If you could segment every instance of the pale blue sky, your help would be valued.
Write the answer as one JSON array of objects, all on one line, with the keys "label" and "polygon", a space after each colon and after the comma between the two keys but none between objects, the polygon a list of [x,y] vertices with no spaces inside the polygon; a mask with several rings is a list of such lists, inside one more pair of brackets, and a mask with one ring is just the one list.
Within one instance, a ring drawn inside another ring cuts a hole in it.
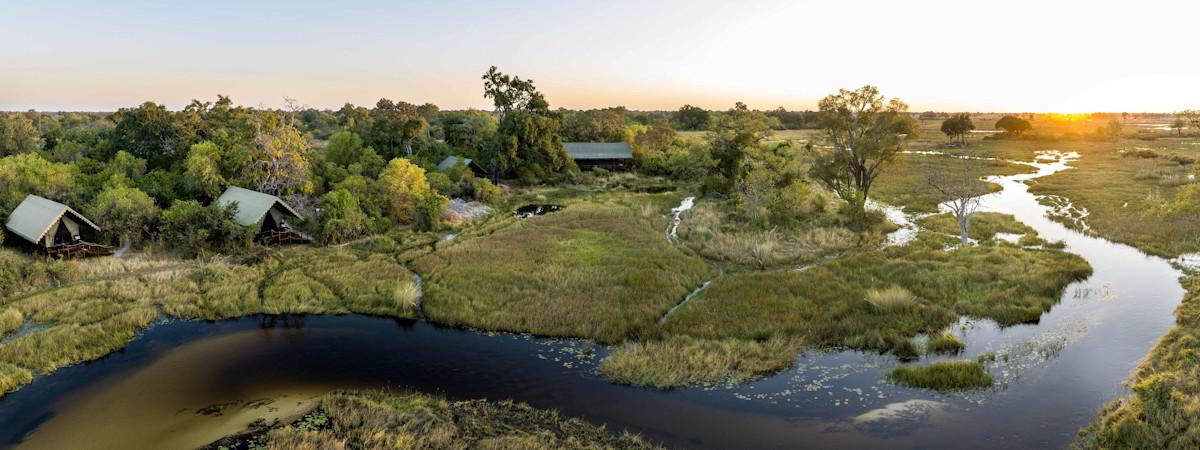
[{"label": "pale blue sky", "polygon": [[1200,108],[1200,63],[1193,53],[1198,2],[1145,1],[1110,7],[1102,2],[1013,0],[1005,2],[921,1],[668,1],[340,2],[278,1],[72,1],[44,2],[0,0],[0,110],[110,110],[152,99],[177,109],[193,98],[208,100],[225,93],[241,104],[279,106],[286,95],[312,106],[336,108],[347,101],[368,106],[380,97],[438,104],[444,108],[485,107],[479,77],[489,65],[535,80],[553,105],[576,108],[622,105],[635,109],[673,109],[685,103],[724,109],[740,99],[757,108],[814,108],[816,99],[841,87],[851,88],[870,83],[920,109],[1037,111],[1158,110]]}]

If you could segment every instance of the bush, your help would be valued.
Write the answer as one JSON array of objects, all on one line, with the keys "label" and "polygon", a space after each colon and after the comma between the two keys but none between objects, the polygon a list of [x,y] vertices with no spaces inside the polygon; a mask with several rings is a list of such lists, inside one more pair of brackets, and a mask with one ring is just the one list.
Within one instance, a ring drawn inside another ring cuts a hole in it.
[{"label": "bush", "polygon": [[960,352],[965,348],[965,344],[960,340],[949,330],[943,330],[942,332],[930,337],[926,343],[926,352],[936,354],[956,354]]},{"label": "bush", "polygon": [[339,189],[328,193],[321,197],[321,212],[319,222],[318,240],[324,244],[338,243],[361,236],[366,233],[368,226],[367,216],[362,210],[356,197],[346,190]]},{"label": "bush", "polygon": [[218,205],[203,206],[196,201],[186,201],[176,200],[161,216],[160,237],[163,243],[186,257],[192,257],[214,253],[236,253],[244,250],[252,245],[254,231],[237,223],[234,219],[236,208],[233,204],[223,208]]},{"label": "bush", "polygon": [[485,178],[469,178],[467,189],[469,189],[471,196],[474,200],[489,204],[495,204],[499,199],[501,192],[500,188],[492,183],[491,181]]},{"label": "bush", "polygon": [[431,187],[440,194],[449,197],[459,197],[464,192],[461,184],[452,180],[447,174],[439,172],[429,172],[426,177]]}]

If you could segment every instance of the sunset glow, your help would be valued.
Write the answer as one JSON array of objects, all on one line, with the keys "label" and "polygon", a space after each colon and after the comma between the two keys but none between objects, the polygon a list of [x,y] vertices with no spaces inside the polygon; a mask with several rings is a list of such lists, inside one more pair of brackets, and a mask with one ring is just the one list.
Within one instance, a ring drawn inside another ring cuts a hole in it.
[{"label": "sunset glow", "polygon": [[504,2],[359,2],[349,5],[320,2],[151,2],[9,2],[0,21],[0,110],[109,110],[154,99],[176,109],[194,98],[209,99],[224,93],[243,105],[279,106],[286,95],[311,106],[335,108],[347,101],[367,105],[382,97],[435,103],[445,108],[485,107],[479,77],[491,64],[536,81],[554,107],[585,108],[621,105],[634,109],[674,109],[686,103],[723,110],[738,100],[757,108],[813,109],[818,98],[837,89],[873,84],[889,95],[903,98],[916,110],[1025,111],[1172,111],[1200,105],[1200,90],[1187,88],[1200,77],[1200,62],[1188,55],[1183,43],[1194,39],[1193,25],[1200,3],[1152,1],[1116,7],[1080,1],[1040,2],[1017,0],[1002,5],[943,1],[757,2]]}]

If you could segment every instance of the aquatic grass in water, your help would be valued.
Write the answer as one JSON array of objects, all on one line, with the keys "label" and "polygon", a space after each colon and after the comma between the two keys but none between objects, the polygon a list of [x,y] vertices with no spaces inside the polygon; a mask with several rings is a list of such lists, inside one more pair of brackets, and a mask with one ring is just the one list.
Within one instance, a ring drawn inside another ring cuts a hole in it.
[{"label": "aquatic grass in water", "polygon": [[686,336],[672,336],[662,340],[627,343],[618,347],[600,364],[598,371],[604,377],[615,382],[639,386],[647,386],[663,389],[699,385],[710,385],[724,383],[738,383],[791,368],[802,346],[798,340],[786,338],[774,338],[759,342],[733,338],[716,340],[695,338]]},{"label": "aquatic grass in water", "polygon": [[948,391],[954,391],[990,387],[993,383],[993,379],[986,371],[983,365],[976,361],[966,360],[959,361],[940,361],[924,365],[902,365],[891,370],[887,375],[887,379],[901,385],[910,387]]},{"label": "aquatic grass in water", "polygon": [[929,337],[926,343],[926,352],[932,354],[957,354],[961,352],[965,349],[965,344],[960,340],[948,329]]}]

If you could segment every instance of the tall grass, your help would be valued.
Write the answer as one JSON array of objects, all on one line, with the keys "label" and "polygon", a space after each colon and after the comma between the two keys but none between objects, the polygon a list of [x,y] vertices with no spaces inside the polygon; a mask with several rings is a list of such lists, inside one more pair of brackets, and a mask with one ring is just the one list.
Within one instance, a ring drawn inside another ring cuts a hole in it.
[{"label": "tall grass", "polygon": [[355,448],[457,449],[555,449],[559,448],[600,449],[650,449],[655,447],[628,433],[613,434],[601,427],[572,418],[563,417],[552,411],[541,410],[509,401],[494,402],[482,400],[453,402],[422,394],[354,393],[335,393],[324,397],[313,411],[289,424],[272,429],[265,429],[215,442],[210,448],[279,448],[298,449]]},{"label": "tall grass", "polygon": [[939,361],[924,365],[904,365],[894,368],[887,375],[887,379],[904,386],[945,391],[954,391],[990,387],[993,383],[993,379],[986,371],[983,365],[976,361],[968,360],[957,361]]},{"label": "tall grass", "polygon": [[855,247],[860,243],[859,236],[845,228],[833,226],[805,226],[787,230],[778,229],[758,230],[746,227],[744,223],[730,219],[711,201],[700,201],[694,208],[683,215],[679,235],[688,247],[707,259],[754,269],[774,268],[808,262]]},{"label": "tall grass", "polygon": [[894,314],[903,314],[913,311],[917,306],[917,301],[915,296],[907,290],[898,286],[892,286],[882,289],[877,289],[873,288],[866,291],[865,300],[872,308],[874,312],[887,315]]},{"label": "tall grass", "polygon": [[657,340],[627,343],[616,348],[611,355],[604,359],[598,369],[601,375],[612,381],[638,386],[648,386],[663,389],[689,386],[699,384],[738,383],[784,370],[792,366],[801,347],[798,339],[774,338],[759,342],[732,338],[716,340],[703,339],[676,335],[663,340]]}]

